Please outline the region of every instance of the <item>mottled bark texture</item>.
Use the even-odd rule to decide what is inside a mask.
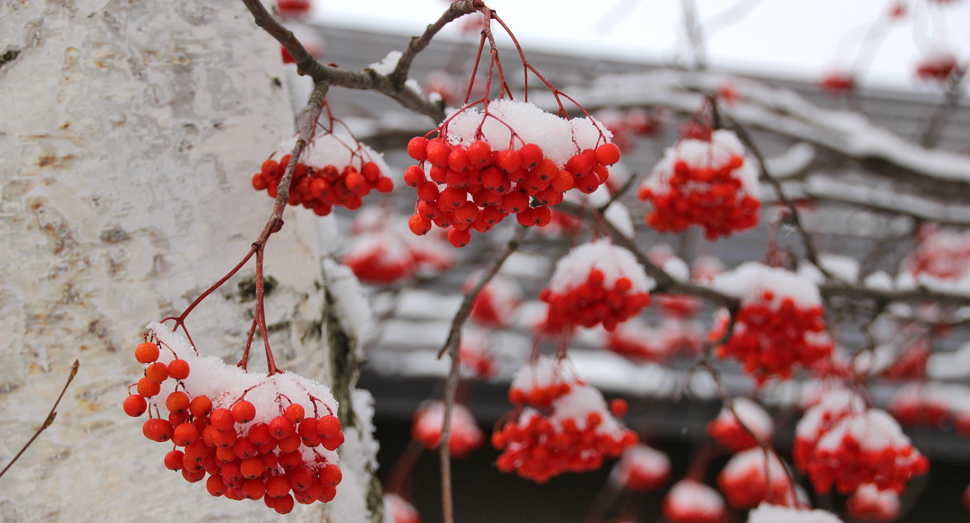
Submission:
[[[202,484],[190,485],[161,464],[171,445],[150,442],[141,435],[142,421],[125,416],[120,404],[142,371],[132,355],[147,322],[177,313],[241,259],[268,219],[273,201],[251,189],[250,179],[281,138],[294,132],[289,100],[280,82],[279,46],[259,30],[239,0],[72,0],[44,2],[0,0],[0,370],[0,465],[6,462],[40,425],[76,357],[82,369],[61,404],[56,421],[0,481],[0,521],[277,521],[280,517],[259,503],[210,498]],[[329,382],[329,364],[322,338],[303,335],[311,324],[320,325],[323,309],[315,225],[309,216],[287,210],[284,229],[269,240],[265,271],[276,283],[267,297],[267,319],[278,364],[323,382]],[[248,266],[193,312],[186,322],[201,352],[235,362],[240,357],[253,313],[253,266]],[[321,509],[300,507],[287,520],[320,519]],[[261,357],[254,356],[252,369],[266,368]]]

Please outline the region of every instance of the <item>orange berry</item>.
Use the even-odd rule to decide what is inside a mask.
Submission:
[[[138,394],[147,398],[157,395],[160,391],[160,384],[145,377],[139,380],[137,387]]]
[[[164,460],[164,465],[170,470],[177,471],[183,469],[183,459],[184,455],[182,451],[176,450],[172,450],[165,455]]]
[[[246,400],[241,400],[232,406],[231,412],[233,418],[236,423],[247,423],[251,421],[255,418],[256,410],[254,405],[250,402]]]
[[[612,165],[619,161],[620,157],[620,149],[614,144],[608,143],[598,147],[596,150],[596,159],[598,163],[605,165]]]
[[[187,446],[197,441],[199,436],[198,430],[192,423],[182,423],[175,428],[172,438],[173,443],[179,446]]]
[[[242,489],[245,496],[249,499],[260,500],[265,493],[265,484],[260,479],[250,479],[244,483]]]
[[[294,507],[294,498],[290,494],[286,494],[278,499],[274,502],[273,508],[277,513],[282,514],[286,514],[292,511]]]
[[[302,405],[296,404],[291,404],[285,409],[284,416],[288,419],[295,424],[300,422],[304,419],[305,415],[305,410]]]
[[[338,418],[332,415],[328,415],[319,419],[317,426],[318,431],[321,436],[325,438],[334,438],[341,433],[341,424]]]
[[[159,353],[158,346],[153,343],[146,342],[138,345],[135,352],[136,360],[144,364],[152,363],[158,359]]]
[[[200,418],[208,414],[212,408],[212,402],[206,395],[201,395],[192,399],[189,406],[189,411],[195,418]]]
[[[166,408],[171,412],[185,412],[189,409],[190,401],[188,396],[185,392],[179,391],[173,391],[166,399]]]
[[[144,413],[147,409],[147,401],[141,396],[136,394],[134,395],[130,395],[124,400],[123,407],[126,414],[132,417],[138,417]]]
[[[168,373],[166,365],[160,362],[156,362],[147,367],[145,373],[146,377],[152,381],[159,383],[165,381],[168,377]]]
[[[207,490],[212,496],[217,497],[224,495],[227,491],[227,487],[221,475],[211,475],[206,484]]]
[[[471,236],[470,232],[466,230],[462,230],[452,227],[448,233],[448,240],[455,248],[461,248],[465,246],[470,242]]]
[[[176,359],[168,364],[168,368],[167,368],[169,377],[179,380],[182,380],[187,378],[190,372],[190,368],[187,361],[180,359]]]
[[[240,471],[243,477],[249,479],[259,478],[263,473],[264,469],[264,465],[262,459],[258,457],[253,457],[241,461],[240,466]]]

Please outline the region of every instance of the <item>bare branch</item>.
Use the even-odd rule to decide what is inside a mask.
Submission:
[[[1,478],[21,456],[31,444],[35,441],[38,436],[52,424],[56,416],[56,409],[64,395],[67,389],[77,374],[79,367],[79,361],[75,360],[68,378],[57,399],[54,403],[50,411],[43,424],[37,430],[34,434],[14,457],[0,472]]]
[[[433,37],[447,24],[467,14],[473,13],[486,5],[480,0],[460,0],[453,3],[435,23],[428,25],[424,33],[419,37],[413,37],[400,58],[394,70],[389,76],[392,85],[399,89],[403,88],[411,65],[415,57],[429,45]]]
[[[920,140],[920,145],[927,148],[934,148],[937,144],[942,133],[961,98],[964,87],[964,80],[970,67],[970,63],[965,63],[960,69],[959,73],[954,75],[950,82],[946,95],[942,103],[938,107],[931,118],[927,127]]]

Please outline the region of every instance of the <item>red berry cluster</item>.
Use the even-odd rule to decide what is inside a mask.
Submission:
[[[775,504],[791,505],[792,500],[792,488],[788,474],[780,460],[773,452],[768,452],[770,465],[766,467],[764,450],[760,448],[752,448],[732,457],[718,476],[717,484],[730,506],[738,510],[745,510],[753,508],[764,502]],[[769,470],[766,478],[766,468]]]
[[[561,325],[564,329],[576,325],[591,328],[600,324],[608,331],[613,331],[618,323],[622,323],[637,314],[650,303],[650,294],[646,292],[631,292],[632,284],[629,278],[621,277],[616,280],[612,288],[605,288],[604,283],[604,272],[593,267],[589,272],[586,281],[559,292],[555,292],[550,289],[544,289],[539,293],[540,300],[547,303],[549,307],[547,321],[552,325]]]
[[[549,224],[552,218],[550,207],[561,202],[565,192],[575,187],[585,193],[591,193],[609,177],[608,166],[617,162],[620,156],[619,147],[609,143],[577,153],[562,167],[544,156],[542,149],[536,144],[527,144],[518,149],[493,150],[487,142],[479,139],[468,145],[452,145],[443,137],[431,139],[415,136],[407,146],[408,154],[421,164],[407,168],[404,175],[405,184],[417,189],[418,201],[415,214],[409,220],[410,229],[418,236],[431,231],[432,223],[442,228],[449,228],[448,239],[454,247],[463,247],[469,243],[472,229],[484,234],[510,214],[515,214],[518,222],[526,226],[543,226]]]
[[[535,385],[527,389],[518,388],[513,384],[509,391],[508,396],[510,402],[519,406],[526,404],[539,408],[549,408],[554,400],[569,393],[572,389],[572,385],[568,382],[562,381],[556,381],[543,385]]]
[[[882,372],[880,376],[886,379],[897,380],[918,380],[925,379],[926,375],[926,366],[931,352],[928,340],[924,338],[917,341],[902,350],[902,352],[891,365]]]
[[[597,430],[604,420],[603,414],[596,411],[589,412],[584,419],[566,418],[562,420],[548,418],[528,408],[517,422],[509,422],[501,429],[493,433],[491,441],[495,448],[503,451],[497,460],[497,468],[503,472],[515,471],[521,477],[542,483],[564,472],[582,472],[594,470],[600,467],[604,458],[616,457],[626,448],[638,442],[636,434],[630,430],[610,431]]]
[[[684,479],[673,486],[663,501],[662,507],[664,518],[671,523],[721,523],[726,521],[726,508],[723,500],[717,491],[697,481],[690,479]]]
[[[571,392],[574,386],[580,386],[584,385],[581,381],[573,377],[564,367],[564,359],[554,359],[540,355],[537,359],[519,369],[512,381],[508,395],[509,401],[518,408],[527,404],[538,409],[549,409],[555,400]]]
[[[393,493],[384,493],[385,516],[390,523],[420,523],[420,519],[419,514],[413,505],[404,499],[400,495]]]
[[[464,457],[484,443],[484,435],[477,425],[471,412],[463,405],[455,404],[452,409],[450,426],[449,443],[449,450],[452,457],[459,459]],[[412,426],[412,437],[430,451],[437,448],[440,442],[444,419],[444,404],[438,400],[418,409],[415,414]]]
[[[914,449],[895,421],[884,411],[872,410],[847,416],[820,438],[807,464],[807,473],[816,491],[822,494],[828,493],[834,485],[839,493],[846,494],[856,490],[863,484],[872,483],[882,490],[892,489],[898,493],[903,492],[908,481],[914,476],[926,473],[929,465],[928,460]]]
[[[946,81],[950,76],[960,72],[959,66],[955,57],[949,55],[929,58],[917,65],[916,76],[921,80],[927,81],[931,80],[941,82]]]
[[[459,359],[462,367],[470,371],[478,378],[484,380],[489,380],[495,377],[498,371],[498,365],[493,355],[489,353],[480,340],[469,340],[467,332],[462,341],[459,350]]]
[[[889,412],[902,424],[910,426],[942,427],[950,415],[950,409],[946,398],[931,386],[923,386],[918,383],[898,390],[888,407]]]
[[[703,307],[703,301],[697,297],[686,295],[663,293],[657,293],[655,296],[659,307],[662,314],[669,317],[681,319],[687,319],[697,314]]]
[[[150,440],[163,443],[170,441],[175,447],[164,458],[165,468],[181,472],[183,478],[190,483],[200,482],[209,474],[206,486],[212,497],[224,496],[232,500],[263,499],[266,505],[281,514],[291,512],[295,502],[306,504],[332,501],[342,477],[341,469],[318,453],[308,463],[306,450],[319,446],[334,451],[345,439],[336,416],[306,417],[302,405],[291,404],[269,423],[251,423],[257,416],[256,406],[241,398],[229,408],[213,408],[213,401],[205,395],[190,396],[182,381],[190,375],[190,365],[184,359],[175,359],[167,365],[159,361],[159,346],[147,341],[135,349],[136,360],[146,365],[145,376],[137,383],[137,394],[128,395],[122,407],[129,416],[139,417],[149,409],[146,400],[159,394],[162,383],[169,379],[177,380],[176,390],[166,397],[165,406],[170,413],[167,419],[150,417],[143,425],[143,434]]]
[[[309,167],[302,163],[297,163],[291,182],[288,203],[293,206],[301,205],[320,216],[329,215],[334,206],[342,206],[352,210],[358,209],[362,204],[362,198],[368,195],[373,188],[384,194],[393,190],[393,181],[388,177],[382,175],[380,167],[374,162],[365,162],[360,170],[350,164],[341,169],[333,165],[327,165],[320,169]],[[276,198],[278,186],[283,176],[291,155],[285,155],[278,162],[272,159],[266,160],[263,164],[260,172],[255,174],[252,179],[253,188],[258,191],[266,190],[270,197]]]
[[[755,227],[759,220],[760,201],[755,197],[742,191],[742,181],[733,174],[744,164],[744,157],[733,154],[728,162],[718,167],[694,168],[681,159],[674,163],[673,172],[667,180],[668,189],[661,193],[643,185],[638,195],[641,200],[651,200],[654,209],[646,216],[646,223],[661,232],[682,232],[692,225],[703,226],[706,239],[714,240],[722,236],[728,236],[735,232]]]
[[[727,342],[717,347],[716,354],[719,358],[733,357],[743,364],[745,372],[751,375],[760,384],[773,377],[791,378],[795,364],[809,367],[831,355],[833,344],[825,338],[824,313],[821,306],[802,308],[796,306],[794,300],[788,297],[781,298],[775,307],[774,293],[765,290],[761,301],[744,304],[736,314],[734,330]],[[722,338],[726,325],[721,325],[711,332],[710,339],[715,340]]]
[[[734,403],[734,410],[742,419],[744,426],[729,408],[724,407],[718,417],[708,423],[707,430],[709,435],[733,453],[739,453],[760,445],[752,433],[765,442],[769,441],[774,430],[773,422],[767,412],[758,404],[745,398],[735,398]]]
[[[666,454],[644,445],[640,444],[628,448],[624,451],[611,476],[613,482],[624,488],[640,492],[649,492],[663,487],[670,480],[671,466],[670,461]]]
[[[470,317],[482,326],[501,329],[508,329],[513,316],[522,300],[522,290],[515,280],[497,273],[481,290],[472,305]],[[467,293],[477,282],[481,274],[474,274],[466,282],[462,291]]]
[[[845,505],[845,511],[848,516],[857,521],[882,522],[890,522],[898,518],[900,510],[899,496],[893,490],[879,490],[875,485],[867,484],[862,486],[847,499]]]
[[[854,78],[850,73],[837,71],[828,73],[820,80],[818,84],[821,90],[830,96],[838,96],[850,93],[854,90],[856,86]]]

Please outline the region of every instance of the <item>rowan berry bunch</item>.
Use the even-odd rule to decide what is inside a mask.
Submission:
[[[727,516],[724,500],[716,490],[692,479],[684,479],[675,484],[664,498],[662,507],[664,518],[671,523],[721,523],[725,521]]]
[[[384,496],[384,513],[388,523],[420,523],[420,517],[415,507],[399,495],[394,493],[386,493]]]
[[[833,485],[839,493],[846,494],[856,490],[863,484],[872,483],[881,489],[890,489],[902,494],[908,481],[915,475],[922,475],[928,471],[928,460],[913,448],[908,437],[903,433],[898,424],[887,412],[876,409],[870,409],[864,412],[849,414],[821,436],[807,464],[807,473],[816,491],[823,494],[829,492]]]
[[[840,519],[832,513],[822,510],[817,509],[813,510],[804,505],[796,507],[789,507],[763,503],[748,514],[748,523],[843,523]]]
[[[766,466],[766,451],[761,448],[751,448],[732,457],[718,475],[717,485],[731,507],[738,510],[745,510],[753,508],[764,502],[789,506],[794,504],[792,485],[787,471],[784,465],[775,453],[768,451],[768,466]]]
[[[529,405],[538,409],[546,409],[550,407],[554,400],[569,393],[574,386],[583,385],[565,365],[566,359],[554,359],[544,355],[539,355],[536,359],[525,365],[518,370],[511,383],[508,395],[509,401],[515,406]]]
[[[733,131],[717,130],[710,134],[710,139],[684,139],[669,150],[640,187],[639,199],[651,201],[653,209],[646,217],[647,224],[661,232],[682,232],[692,225],[703,226],[706,239],[710,240],[755,227],[759,221],[760,201],[756,170],[744,156],[744,147]]]
[[[451,413],[449,444],[449,451],[452,457],[461,459],[466,456],[472,451],[480,447],[484,442],[484,435],[476,423],[473,415],[464,405],[454,404]],[[432,450],[436,449],[440,442],[444,419],[444,404],[439,401],[431,401],[420,407],[415,413],[412,426],[412,437],[427,449]]]
[[[486,327],[505,329],[509,327],[511,320],[523,298],[521,287],[514,279],[497,273],[481,290],[473,303],[469,318]],[[467,292],[474,286],[481,274],[477,273],[472,275],[464,286],[463,291]]]
[[[293,206],[301,205],[321,216],[329,215],[335,205],[355,210],[361,207],[362,199],[375,189],[383,194],[393,190],[393,181],[388,177],[389,169],[379,154],[357,141],[348,134],[327,131],[316,136],[311,140],[297,165],[290,183],[289,204]],[[264,162],[259,173],[255,174],[252,179],[253,188],[258,191],[266,190],[271,199],[276,197],[278,188],[290,159],[288,152],[292,150],[296,142],[294,138],[283,142],[276,153],[281,155],[279,161],[272,158]]]
[[[608,331],[614,330],[616,326],[634,316],[650,303],[650,290],[655,285],[630,252],[615,246],[608,239],[599,239],[575,248],[557,262],[555,271],[548,287],[540,292],[539,299],[548,304],[547,323],[551,326],[561,326],[564,331],[576,326],[591,328],[600,324]]]
[[[707,430],[709,435],[733,453],[741,452],[758,446],[759,442],[747,431],[749,430],[763,442],[769,441],[774,432],[774,424],[768,413],[759,405],[753,401],[746,398],[734,398],[733,403],[733,411],[725,406],[721,411],[718,417],[708,423]]]
[[[960,73],[959,65],[955,57],[951,55],[942,55],[927,58],[920,62],[917,66],[915,74],[918,79],[925,81],[945,82],[952,76]]]
[[[225,365],[219,358],[200,358],[186,338],[157,323],[149,325],[151,340],[141,344],[135,350],[136,359],[145,366],[145,376],[137,383],[137,392],[125,399],[123,407],[128,416],[139,417],[147,411],[149,415],[142,432],[151,441],[173,444],[173,449],[165,455],[164,464],[192,484],[207,477],[206,488],[213,497],[224,496],[232,500],[263,499],[267,506],[282,514],[290,512],[296,503],[307,504],[332,501],[342,477],[335,450],[345,441],[339,420],[333,414],[337,404],[326,387],[291,373],[282,373],[266,376],[250,374],[241,369]]]
[[[751,375],[760,384],[773,377],[791,378],[795,365],[810,367],[832,355],[833,344],[825,331],[824,314],[818,289],[812,281],[789,271],[749,262],[716,277],[711,286],[727,294],[741,299],[741,305],[735,316],[735,325],[728,340],[716,348],[716,355],[721,358],[732,357],[743,363],[745,372]],[[727,318],[722,314],[710,336],[712,340],[721,339],[727,326]]]
[[[841,420],[855,413],[863,412],[866,408],[864,400],[854,392],[843,388],[834,388],[828,390],[815,401],[805,413],[796,426],[796,430],[792,453],[792,457],[797,470],[804,473],[813,455],[815,447],[820,438]]]
[[[911,426],[923,426],[940,428],[950,416],[950,409],[947,391],[933,384],[910,384],[898,390],[888,406],[888,410],[901,424]]]
[[[880,377],[891,380],[920,380],[926,378],[926,367],[931,351],[929,341],[925,338],[921,338],[902,348],[895,361],[880,373]]]
[[[664,339],[663,328],[659,329],[650,326],[642,318],[636,316],[624,322],[618,324],[614,330],[605,332],[603,348],[637,362],[646,362],[663,363],[673,356],[677,347]]]
[[[479,379],[489,380],[495,377],[498,372],[498,362],[488,349],[488,332],[481,329],[466,327],[459,350],[459,358],[462,368],[470,372]]]
[[[899,496],[894,490],[881,490],[873,484],[864,484],[847,498],[845,505],[845,513],[854,520],[874,522],[889,522],[894,520],[898,517],[900,510],[900,503]]]
[[[505,472],[515,471],[520,477],[542,483],[564,472],[583,472],[597,469],[601,466],[604,458],[616,457],[626,448],[638,442],[634,432],[624,428],[608,409],[606,402],[598,390],[587,385],[572,385],[569,392],[552,401],[549,416],[531,408],[522,409],[516,420],[509,421],[492,435],[491,442],[495,448],[503,451],[496,461],[499,470]],[[615,402],[612,408],[625,413],[625,407]]]
[[[575,187],[585,193],[594,192],[609,176],[608,166],[619,161],[619,147],[608,142],[610,133],[600,124],[588,118],[566,120],[545,112],[531,104],[508,100],[498,100],[485,105],[483,112],[468,105],[437,128],[436,138],[417,137],[408,142],[408,154],[419,163],[406,169],[404,179],[406,184],[417,189],[416,209],[408,224],[416,235],[427,234],[434,225],[448,230],[449,241],[457,248],[469,244],[472,230],[485,233],[512,213],[519,223],[526,226],[545,226],[552,221],[551,207],[561,202],[565,192]]]
[[[907,271],[915,277],[921,279],[928,277],[940,280],[949,281],[960,280],[970,273],[970,233],[956,231],[951,229],[940,229],[932,230],[920,230],[922,238],[917,249],[904,260],[903,265]]]
[[[656,490],[666,485],[670,478],[671,470],[670,460],[666,454],[643,444],[638,444],[625,449],[611,473],[610,480],[615,486],[639,492],[647,492]]]

